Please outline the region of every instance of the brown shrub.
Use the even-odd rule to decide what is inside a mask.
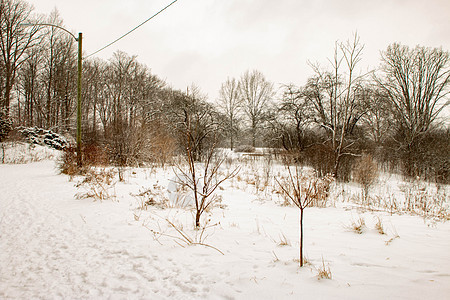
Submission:
[[[71,176],[75,175],[80,174],[80,171],[77,165],[77,159],[76,148],[74,147],[67,147],[63,152],[58,163],[58,167],[61,173],[64,174]]]
[[[370,154],[363,154],[356,162],[353,169],[352,173],[354,181],[361,185],[363,192],[363,200],[367,203],[369,191],[371,187],[375,182],[378,176],[378,167],[376,162],[375,162]]]
[[[103,166],[108,164],[108,157],[105,148],[104,148],[99,145],[95,143],[85,144],[82,150],[83,164],[85,164],[91,166]]]

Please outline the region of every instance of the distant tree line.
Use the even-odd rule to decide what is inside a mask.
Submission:
[[[360,67],[364,47],[356,35],[347,42],[336,43],[334,52],[325,66],[310,62],[312,74],[303,85],[288,84],[277,87],[258,70],[247,70],[238,78],[227,78],[220,88],[218,99],[209,100],[194,84],[183,91],[173,89],[134,57],[118,50],[108,61],[95,58],[84,59],[82,89],[82,137],[87,159],[89,152],[102,151],[105,161],[120,165],[138,164],[148,161],[166,164],[175,153],[182,153],[186,145],[190,145],[195,160],[202,160],[206,149],[220,141],[222,147],[234,148],[244,145],[275,148],[286,152],[299,162],[312,166],[322,174],[330,173],[342,180],[349,180],[354,159],[364,154],[371,154],[386,170],[399,172],[409,177],[417,177],[449,183],[449,116],[441,114],[449,104],[450,80],[450,53],[441,49],[418,46],[413,48],[395,43],[382,52],[380,68],[361,74]],[[56,28],[41,26],[23,26],[27,24],[49,23],[63,26],[63,21],[56,10],[46,16],[33,14],[33,8],[25,0],[0,0],[0,125],[1,139],[14,126],[37,126],[68,135],[75,134],[77,52],[76,42],[64,32]]]

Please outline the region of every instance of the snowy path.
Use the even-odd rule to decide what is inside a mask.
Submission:
[[[68,182],[66,177],[55,175],[54,162],[45,161],[28,165],[2,165],[0,175],[0,299],[15,298],[23,299],[40,298],[44,299],[63,298],[116,298],[147,299],[170,298],[184,298],[195,285],[185,280],[181,284],[178,278],[188,272],[168,260],[163,260],[137,237],[119,233],[113,236],[107,230],[109,224],[97,224],[93,227],[89,225],[89,216],[82,216],[83,209],[90,209],[91,220],[95,223],[95,216],[102,214],[101,210],[95,211],[91,201],[75,201],[72,195],[76,192],[73,183]],[[98,207],[109,205],[104,203]],[[195,296],[195,288],[191,295]],[[98,217],[104,222],[105,218]]]

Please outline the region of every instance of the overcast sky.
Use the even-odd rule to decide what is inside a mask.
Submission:
[[[278,85],[291,83],[303,85],[312,72],[306,61],[320,62],[325,65],[328,57],[332,57],[335,40],[346,41],[357,31],[365,45],[363,60],[360,66],[364,69],[376,67],[379,62],[380,52],[393,42],[399,42],[413,47],[418,44],[450,50],[450,1],[446,0],[282,0],[178,0],[175,4],[133,33],[95,56],[108,60],[116,50],[121,50],[131,55],[137,55],[140,62],[147,65],[153,73],[164,79],[174,88],[184,89],[192,83],[196,84],[213,100],[217,97],[220,86],[228,77],[238,77],[248,69],[256,69],[264,73],[267,79]],[[145,20],[171,2],[171,0],[28,0],[35,8],[35,12],[48,14],[56,8],[64,22],[64,26],[75,33],[83,32],[83,49],[86,54],[90,54],[109,43]]]

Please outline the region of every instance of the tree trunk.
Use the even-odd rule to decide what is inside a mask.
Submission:
[[[255,148],[256,146],[256,125],[253,121],[251,132],[252,130],[252,147]]]
[[[230,122],[230,149],[232,152],[233,148],[233,134],[234,136],[233,127],[233,115],[231,115]]]
[[[200,228],[200,218],[201,214],[199,209],[197,209],[196,213],[195,226],[196,228]]]
[[[10,72],[8,71],[10,70],[6,69],[6,78],[4,98],[3,108],[5,109],[6,117],[9,117],[10,105],[10,98],[12,86],[11,79],[8,73]]]
[[[232,152],[234,147],[233,140],[233,133],[231,133],[230,142],[230,149]]]
[[[333,176],[336,178],[338,178],[338,172],[340,163],[341,155],[335,153],[335,156],[333,170]]]
[[[300,267],[304,266],[303,265],[303,215],[304,209],[300,209],[300,243],[300,260],[299,258],[300,263]]]

